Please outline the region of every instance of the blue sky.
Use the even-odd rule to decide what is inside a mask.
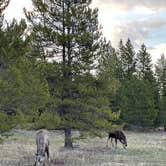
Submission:
[[[109,40],[111,40],[112,46],[117,47],[120,39],[127,40],[125,39],[130,38],[135,47],[138,49],[142,43],[145,43],[149,49],[150,54],[151,53],[154,63],[158,57],[159,58],[162,53],[166,53],[166,0],[92,0],[92,7],[96,7],[99,8],[99,21],[101,25],[102,23],[103,29],[103,35]],[[11,0],[10,4],[8,8],[5,13],[6,13],[5,18],[9,20],[14,17],[18,18],[23,17],[22,7],[26,7],[30,11],[32,8],[31,0]]]

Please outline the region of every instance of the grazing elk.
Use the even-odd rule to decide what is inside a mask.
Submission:
[[[114,138],[115,140],[116,148],[117,146],[117,140],[118,140],[122,143],[124,148],[128,147],[127,146],[127,142],[125,134],[121,131],[119,130],[117,130],[113,132],[109,132],[107,142],[107,148],[108,146],[108,142],[111,137],[111,141],[112,145],[114,144],[112,143]]]
[[[33,166],[45,166],[46,162],[46,153],[47,155],[48,165],[50,166],[49,150],[49,142],[47,132],[46,130],[39,130],[36,135],[36,139],[37,149],[36,158],[35,165]]]

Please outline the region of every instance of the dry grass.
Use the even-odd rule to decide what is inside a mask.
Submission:
[[[158,133],[142,133],[126,132],[128,142],[128,146],[126,150],[121,147],[123,146],[119,143],[117,149],[113,148],[106,148],[106,137],[102,139],[98,138],[88,138],[84,140],[77,141],[74,145],[80,145],[72,150],[66,150],[63,146],[63,132],[59,131],[60,132],[49,132],[50,144],[51,162],[52,166],[56,165],[61,166],[166,166],[166,133],[162,132]],[[35,141],[35,131],[13,130],[13,136],[4,141],[4,144],[0,145],[0,166],[33,166],[34,162],[36,148]],[[75,131],[73,135],[76,135]]]

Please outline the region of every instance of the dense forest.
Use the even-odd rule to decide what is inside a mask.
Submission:
[[[4,11],[10,2],[10,0],[1,0],[0,5],[0,134],[13,128],[18,127],[30,129],[36,129],[44,127],[48,129],[59,129],[64,130],[65,136],[65,147],[72,147],[72,139],[71,130],[75,129],[96,135],[100,135],[104,131],[108,131],[113,128],[123,127],[130,128],[134,127],[149,128],[160,126],[166,127],[166,58],[162,54],[155,64],[152,64],[152,59],[147,50],[147,46],[143,43],[138,50],[135,49],[130,38],[126,41],[119,40],[119,48],[113,48],[110,43],[102,34],[102,29],[98,21],[98,9],[94,9],[90,8],[91,0],[84,0],[80,1],[74,0],[49,0],[45,1],[39,0],[32,0],[34,8],[31,12],[24,9],[26,19],[19,22],[16,19],[9,23],[4,20]]]

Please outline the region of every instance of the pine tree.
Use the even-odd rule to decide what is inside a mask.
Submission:
[[[109,109],[107,100],[102,99],[101,91],[99,89],[99,81],[91,74],[92,70],[95,70],[95,60],[98,59],[98,40],[100,39],[100,35],[98,25],[98,10],[89,8],[91,0],[78,1],[72,0],[50,0],[46,1],[38,0],[32,0],[35,8],[33,12],[25,12],[28,19],[32,26],[33,30],[34,40],[33,44],[36,52],[40,52],[37,57],[44,61],[48,60],[51,55],[57,61],[53,64],[59,69],[56,71],[47,71],[48,74],[53,72],[60,76],[58,79],[51,75],[46,76],[50,86],[50,92],[57,105],[54,105],[54,111],[57,111],[61,119],[61,128],[64,129],[65,135],[65,147],[72,147],[71,130],[72,128],[76,128],[89,131],[94,132],[102,126],[108,126],[108,121],[112,115],[111,111]],[[104,103],[100,102],[104,100]]]
[[[139,77],[145,80],[147,80],[151,82],[153,78],[152,63],[151,56],[147,51],[147,49],[145,45],[143,44],[142,44],[138,54],[137,55],[137,67],[139,71],[138,70],[139,74],[138,73]]]
[[[110,41],[108,42],[107,43],[106,39],[104,39],[100,41],[101,45],[100,46],[101,49],[99,62],[99,68],[98,66],[99,74],[101,75],[105,73],[108,73],[109,77],[113,78],[114,79],[121,80],[122,78],[122,72],[121,63],[118,57],[118,54],[116,50],[111,45]],[[101,72],[102,74],[99,73]]]
[[[143,44],[137,55],[137,58],[135,53],[134,48],[131,43],[129,39],[124,46],[122,41],[120,41],[119,53],[123,71],[123,81],[121,85],[117,99],[119,101],[119,105],[121,112],[121,118],[126,122],[130,124],[132,124],[144,127],[149,127],[154,125],[156,116],[157,115],[158,105],[158,90],[157,86],[156,81],[153,75],[151,58],[149,53],[147,52],[146,48],[147,47]]]
[[[155,66],[155,73],[157,78],[157,82],[159,86],[160,99],[159,106],[160,108],[158,116],[158,122],[160,125],[164,125],[164,126],[166,130],[166,111],[165,107],[166,99],[166,59],[164,55],[165,54],[161,55],[160,59],[158,59],[157,64]]]
[[[157,64],[155,66],[155,71],[158,81],[160,88],[160,93],[163,97],[164,96],[166,95],[166,71],[165,73],[166,69],[166,59],[164,55],[165,54],[161,55],[160,59],[158,59]]]
[[[49,97],[47,82],[42,78],[39,70],[36,66],[36,62],[34,59],[30,59],[30,39],[28,38],[23,39],[24,33],[26,28],[26,24],[23,20],[18,24],[15,19],[11,24],[8,24],[6,28],[3,29],[0,34],[0,40],[2,41],[0,47],[0,102],[1,100],[0,107],[0,115],[6,119],[10,119],[4,121],[2,126],[1,131],[5,131],[3,128],[9,129],[17,125],[24,116],[27,121],[32,122],[32,118],[37,112],[40,107],[44,106]]]
[[[150,83],[146,83],[148,82],[142,80],[138,80],[136,77],[135,79],[129,80],[125,82],[121,88],[120,93],[120,101],[121,117],[126,123],[138,126],[145,127],[152,127],[154,124],[156,117],[157,113],[155,109],[155,105],[153,93],[151,91]]]
[[[98,76],[104,83],[108,85],[106,89],[107,89],[108,94],[110,102],[111,108],[114,112],[118,112],[119,110],[119,106],[117,101],[118,99],[118,90],[121,85],[122,77],[122,70],[120,60],[119,60],[117,51],[111,46],[111,43],[106,41],[106,39],[103,39],[101,42],[101,47],[100,45],[101,50],[100,54],[98,72]]]
[[[152,69],[152,61],[151,56],[147,51],[147,49],[145,45],[146,44],[142,44],[140,49],[137,55],[137,67],[139,79],[143,81],[149,85],[148,88],[150,92],[151,92],[154,97],[155,109],[157,113],[159,109],[159,96],[158,85]]]
[[[123,75],[124,79],[131,79],[133,75],[136,71],[135,66],[136,68],[136,63],[135,54],[134,47],[133,47],[131,42],[129,38],[126,43],[125,42],[125,46],[122,41],[122,40],[120,41],[119,48],[119,57],[120,59],[123,72]]]

